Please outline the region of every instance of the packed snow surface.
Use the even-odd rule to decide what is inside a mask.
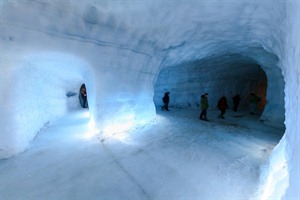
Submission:
[[[232,199],[252,199],[259,184],[259,177],[260,169],[267,161],[271,151],[281,138],[284,131],[267,126],[259,122],[259,116],[252,116],[245,112],[227,112],[224,120],[217,118],[219,112],[215,110],[208,110],[209,123],[198,119],[200,111],[196,109],[173,109],[169,113],[157,109],[157,115],[154,120],[144,126],[136,127],[125,132],[95,133],[89,126],[89,115],[88,110],[75,110],[68,115],[44,128],[26,151],[10,159],[0,160],[1,185],[0,189],[1,199],[131,199]]]

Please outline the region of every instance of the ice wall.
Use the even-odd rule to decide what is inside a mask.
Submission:
[[[293,156],[288,159],[289,168],[297,167],[294,149],[300,147],[291,139],[299,136],[296,134],[299,110],[295,113],[294,105],[300,102],[298,96],[294,96],[294,89],[299,87],[299,58],[295,57],[299,54],[297,26],[299,22],[298,9],[300,4],[287,1],[235,1],[231,2],[201,1],[145,1],[141,2],[131,1],[57,1],[45,0],[43,1],[1,1],[1,27],[1,138],[1,151],[8,155],[22,150],[46,122],[67,112],[67,107],[44,110],[45,107],[53,108],[54,104],[68,103],[63,94],[68,88],[65,83],[74,82],[74,87],[82,81],[87,84],[91,117],[98,127],[100,132],[109,131],[121,131],[140,123],[145,123],[155,115],[153,99],[159,102],[158,93],[170,87],[163,88],[165,79],[174,90],[174,102],[179,105],[197,106],[195,102],[204,90],[213,90],[212,95],[221,93],[220,87],[213,86],[220,76],[229,88],[235,83],[227,71],[243,77],[259,64],[267,76],[267,104],[262,117],[272,122],[282,122],[284,118],[283,88],[285,80],[287,140],[287,153]],[[47,74],[57,73],[55,66],[65,67],[69,72],[61,71],[64,76],[51,79]],[[205,77],[207,84],[198,83],[199,77],[193,72],[208,73]],[[29,121],[39,120],[41,115],[45,117],[35,126],[29,126]],[[31,97],[35,97],[37,106],[28,109],[27,105],[32,103]],[[50,58],[54,61],[51,66],[42,67],[40,63],[47,64]],[[158,94],[154,96],[154,87],[156,82],[161,86],[157,88]],[[181,98],[179,89],[187,92],[186,98]],[[41,80],[38,88],[32,79]],[[291,187],[287,194],[294,194],[295,190]],[[24,84],[29,88],[19,93]],[[293,27],[293,32],[286,33],[289,27]],[[36,95],[37,91],[43,91],[40,97]],[[22,95],[30,100],[22,101]],[[280,71],[284,71],[284,82]],[[61,96],[57,100],[56,90]],[[218,95],[211,97],[214,102]],[[291,179],[291,184],[295,184],[296,180]],[[62,59],[60,55],[66,55],[66,59]],[[6,149],[19,149],[10,152]],[[249,81],[244,83],[250,87]],[[188,86],[181,85],[184,81]],[[68,73],[74,71],[74,76]],[[290,173],[296,173],[293,168]],[[10,108],[17,108],[13,112]],[[20,121],[20,114],[24,115]],[[120,127],[115,130],[111,127]]]
[[[153,92],[153,78],[160,61],[155,55],[153,47],[149,48],[137,32],[130,32],[124,23],[116,20],[113,13],[103,13],[99,6],[82,2],[76,3],[65,1],[54,3],[50,1],[1,1],[1,104],[1,157],[8,157],[24,150],[42,127],[47,123],[58,118],[70,110],[66,109],[73,103],[65,95],[70,86],[76,93],[82,83],[86,83],[88,94],[89,107],[91,120],[100,131],[124,131],[139,123],[144,123],[155,116],[155,108],[152,102]],[[118,8],[112,5],[111,9]]]
[[[300,198],[299,190],[300,186],[299,180],[300,178],[299,154],[300,150],[299,139],[300,117],[299,119],[300,109],[299,105],[300,83],[299,79],[300,75],[300,44],[300,32],[299,28],[300,24],[300,1],[293,1],[287,3],[285,6],[287,13],[286,23],[284,25],[284,30],[288,30],[280,53],[281,57],[279,66],[282,68],[285,83],[285,117],[286,133],[279,143],[273,151],[269,162],[263,167],[261,175],[261,185],[258,191],[258,195],[255,196],[255,199],[261,199],[265,200],[270,199],[278,199],[295,200]]]
[[[226,77],[228,69],[233,64],[238,69],[238,63],[249,66],[259,64],[266,71],[270,85],[276,85],[277,92],[275,101],[273,89],[268,88],[267,100],[268,100],[266,116],[271,120],[277,117],[282,121],[283,111],[283,101],[282,82],[276,78],[280,76],[280,71],[276,66],[278,60],[272,48],[278,49],[277,39],[280,35],[272,23],[275,19],[278,23],[284,19],[281,4],[273,6],[277,12],[272,13],[264,12],[271,7],[266,3],[227,3],[221,6],[215,2],[178,2],[182,7],[170,2],[145,2],[141,5],[130,2],[122,3],[105,2],[89,3],[67,1],[52,3],[48,1],[13,1],[1,3],[3,13],[1,17],[2,41],[5,51],[2,57],[6,60],[18,60],[35,52],[63,53],[76,57],[85,62],[93,69],[94,82],[90,84],[91,90],[95,91],[94,98],[89,100],[91,112],[99,127],[114,126],[119,123],[146,121],[153,117],[155,113],[153,102],[153,86],[159,73],[168,67],[179,66],[183,63],[197,63],[202,71],[210,71],[206,86],[195,87],[194,94],[190,95],[188,100],[178,98],[172,99],[181,104],[194,104],[203,90],[209,90],[212,86],[209,80],[218,79],[213,73],[222,74],[220,78]],[[176,82],[188,69],[179,74],[175,74],[172,80]],[[187,81],[197,85],[198,80],[194,79]],[[239,73],[247,73],[247,69],[241,68]],[[227,63],[231,59],[235,59],[237,63]],[[261,24],[263,20],[271,23]],[[211,93],[216,93],[215,100],[219,89]],[[202,12],[198,12],[197,8],[202,8]],[[1,67],[5,67],[7,63],[2,63]],[[201,66],[204,59],[205,66]],[[251,12],[255,10],[255,15]]]
[[[300,17],[300,1],[296,1],[287,5],[288,15],[288,25],[290,28],[287,35],[287,44],[285,48],[285,58],[283,59],[284,73],[286,83],[285,92],[286,96],[285,97],[286,119],[286,131],[287,145],[284,147],[286,152],[287,162],[282,162],[287,165],[289,176],[289,186],[283,199],[300,199],[300,194],[299,190],[300,186],[300,164],[299,160],[300,156],[300,138],[299,134],[300,126],[300,61]]]
[[[300,167],[299,156],[300,149],[299,140],[300,120],[299,116],[300,112],[300,79],[299,81],[300,73],[300,36],[299,38],[300,32],[299,28],[300,26],[300,1],[293,1],[295,2],[290,2],[286,5],[287,15],[287,22],[286,26],[287,30],[286,45],[282,50],[283,56],[281,61],[286,84],[285,89],[286,129],[286,133],[284,137],[277,146],[278,150],[274,152],[270,162],[268,174],[268,179],[273,181],[266,186],[267,190],[267,194],[265,199],[299,199],[300,195],[299,191],[300,185]],[[286,173],[286,177],[282,175]],[[281,195],[275,195],[279,193]]]
[[[5,68],[1,67],[1,91],[1,149],[0,153],[2,158],[8,157],[25,149],[40,130],[40,129],[54,120],[79,107],[78,98],[78,91],[84,79],[91,79],[92,73],[84,63],[76,58],[64,54],[42,53],[35,53],[22,58],[14,59],[3,56],[1,63],[5,64]],[[74,96],[67,96],[68,92],[74,93]]]

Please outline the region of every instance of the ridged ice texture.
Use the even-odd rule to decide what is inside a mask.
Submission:
[[[217,77],[223,77],[233,70],[243,77],[259,64],[267,75],[267,104],[262,117],[274,122],[282,122],[284,118],[284,83],[286,95],[285,99],[287,111],[287,142],[294,150],[293,137],[298,137],[293,126],[298,123],[299,106],[295,107],[299,102],[294,92],[299,91],[299,44],[299,35],[295,23],[299,25],[299,4],[282,1],[150,1],[60,1],[44,0],[42,1],[1,1],[1,66],[1,103],[1,115],[7,116],[4,122],[1,116],[1,128],[5,123],[5,129],[1,129],[1,152],[7,149],[25,149],[27,144],[41,127],[42,121],[31,126],[28,134],[22,132],[33,121],[38,121],[42,118],[30,119],[32,108],[36,116],[58,117],[66,112],[53,108],[46,112],[35,107],[25,106],[25,102],[19,100],[22,96],[17,86],[21,83],[17,75],[23,70],[29,57],[31,63],[35,63],[46,54],[65,55],[69,58],[76,57],[73,61],[68,60],[64,65],[81,60],[89,70],[89,75],[83,81],[88,83],[91,104],[90,110],[92,116],[101,128],[110,123],[132,121],[136,124],[143,120],[150,120],[155,114],[153,101],[154,91],[161,92],[166,88],[159,87],[154,88],[155,84],[164,85],[161,80],[166,79],[169,84],[176,89],[178,83],[184,81],[190,84],[181,87],[185,90],[193,90],[194,95],[182,100],[179,95],[175,95],[173,100],[179,104],[193,104],[203,90],[213,90],[216,96],[212,98],[213,103],[222,89],[216,86]],[[208,85],[198,85],[198,76],[194,79],[195,73],[203,72],[210,74],[204,78]],[[51,97],[45,102],[42,97],[37,103],[41,107],[46,107],[56,100]],[[22,124],[16,118],[10,108],[21,108],[14,113],[22,113]],[[232,78],[222,82],[230,88],[234,82]],[[35,70],[31,71],[33,77],[41,72],[37,64]],[[66,88],[66,85],[54,84],[52,88]],[[46,82],[40,81],[40,88],[47,88]],[[36,83],[28,81],[27,87],[35,87]],[[22,136],[23,143],[18,141],[19,134],[26,134]],[[69,70],[75,73],[79,71],[70,67]],[[33,92],[42,92],[45,90],[27,90]],[[293,165],[296,161],[293,156],[290,161]],[[65,80],[72,77],[65,73]],[[285,72],[284,82],[281,70]],[[27,92],[28,97],[34,95]],[[168,70],[172,75],[167,76]],[[7,152],[13,154],[18,151]]]
[[[88,67],[92,69],[90,75],[95,79],[88,89],[93,92],[90,107],[93,117],[98,123],[99,127],[103,127],[107,124],[130,121],[138,122],[151,119],[155,113],[153,101],[154,87],[160,73],[164,74],[168,68],[173,68],[172,73],[168,78],[175,83],[189,74],[195,75],[195,71],[189,67],[182,69],[188,62],[199,65],[199,70],[209,74],[206,78],[207,85],[195,87],[195,92],[187,99],[174,96],[174,102],[181,104],[194,104],[203,89],[208,90],[213,89],[215,93],[220,93],[216,81],[220,78],[227,76],[227,72],[233,70],[230,65],[235,65],[233,69],[245,74],[250,66],[260,65],[266,73],[268,80],[267,108],[265,114],[271,122],[271,116],[275,116],[283,121],[283,83],[278,61],[282,55],[281,50],[284,38],[283,28],[285,17],[284,3],[270,4],[266,2],[209,2],[187,1],[169,2],[160,1],[139,3],[131,1],[124,2],[104,1],[97,2],[67,1],[54,2],[48,1],[13,1],[1,3],[2,12],[1,21],[1,38],[4,49],[1,68],[9,67],[15,69],[21,66],[28,56],[33,60],[39,59],[41,52],[45,54],[60,53],[76,57],[86,63]],[[186,81],[191,84],[183,87],[191,90],[195,84],[200,84],[196,78]],[[12,106],[17,104],[17,97],[9,96],[9,101]],[[235,84],[230,79],[222,81],[228,85]],[[9,78],[17,80],[16,73],[12,72]],[[21,112],[26,116],[31,113],[25,109]],[[239,69],[239,64],[249,66],[245,68]],[[13,121],[6,126],[11,127],[17,122]],[[273,97],[275,88],[277,92],[275,101]],[[57,115],[56,110],[52,109],[53,115]],[[7,89],[3,88],[4,94]],[[272,12],[267,11],[272,8]]]

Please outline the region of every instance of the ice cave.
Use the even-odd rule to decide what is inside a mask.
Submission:
[[[1,101],[0,164],[0,199],[264,199],[300,199],[299,143],[300,117],[300,3],[296,0],[264,1],[212,1],[208,0],[140,1],[128,0],[124,1],[22,0],[5,0],[0,2],[0,82]],[[237,94],[241,95],[240,111],[235,113],[228,109],[225,120],[216,119],[219,96],[225,95],[228,99],[228,107],[232,108],[231,97]],[[207,92],[210,105],[208,112],[211,122],[201,122],[198,118],[201,109],[200,96]],[[260,97],[255,116],[248,115],[249,103],[247,97],[253,91]],[[170,92],[170,112],[161,111],[162,96],[166,91]],[[84,84],[86,101],[80,96]]]

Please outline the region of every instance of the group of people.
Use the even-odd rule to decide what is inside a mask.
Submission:
[[[200,119],[206,121],[208,121],[207,116],[207,110],[209,107],[208,97],[208,93],[204,93],[206,94],[201,95],[200,106],[201,104],[201,112],[199,118]],[[218,101],[217,106],[220,111],[219,118],[224,119],[225,119],[224,115],[229,107],[228,106],[227,99],[224,94]],[[249,99],[250,107],[249,105],[250,114],[253,115],[257,107],[258,102],[260,101],[260,97],[259,97],[253,92],[251,92]],[[170,111],[169,110],[169,104],[170,98],[169,96],[170,92],[166,92],[163,98],[162,99],[164,104],[162,108],[162,110]],[[238,94],[232,98],[233,102],[233,111],[236,112],[240,103],[241,99],[240,95]]]
[[[200,100],[201,106],[202,111],[201,111],[199,119],[206,121],[208,121],[207,116],[207,110],[209,106],[208,101],[208,93],[205,93],[205,94],[201,96],[201,102]],[[219,118],[224,119],[225,119],[224,115],[228,106],[227,99],[224,94],[218,101],[217,106],[220,111]],[[234,102],[234,109],[236,112],[239,103],[240,101],[239,94],[232,98],[237,100],[235,101]]]
[[[207,116],[207,110],[209,106],[207,96],[208,98],[208,93],[205,93],[205,94],[201,96],[201,108],[202,110],[199,119],[206,121],[208,121]],[[218,101],[217,106],[220,111],[219,118],[224,119],[225,119],[224,115],[229,107],[228,106],[227,99],[224,94]],[[257,107],[258,102],[260,101],[260,97],[259,97],[253,92],[251,92],[249,99],[249,106],[250,114],[253,116]],[[239,93],[232,98],[233,102],[233,111],[236,113],[241,100]]]

